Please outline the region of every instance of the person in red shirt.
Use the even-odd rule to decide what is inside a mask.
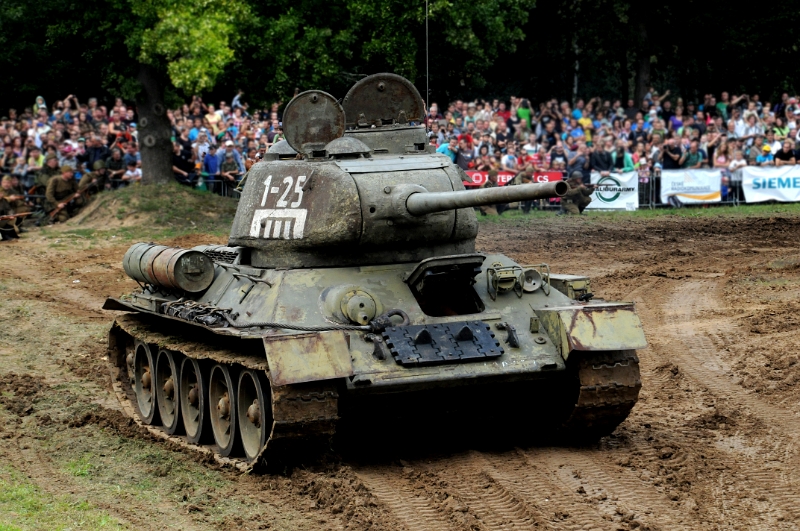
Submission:
[[[533,166],[535,171],[549,171],[550,167],[550,156],[545,147],[540,147],[538,153],[536,153],[531,157]]]
[[[505,102],[500,102],[498,108],[498,109],[495,114],[498,116],[502,117],[503,121],[506,122],[508,121],[511,115],[511,113],[506,107],[506,106]]]

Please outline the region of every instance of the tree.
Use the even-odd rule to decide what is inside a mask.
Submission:
[[[93,80],[112,94],[136,100],[141,138],[143,181],[165,182],[171,179],[171,133],[166,111],[168,94],[178,89],[187,95],[213,87],[234,55],[232,45],[238,24],[248,16],[247,6],[231,0],[129,0],[128,4],[106,0],[45,0],[41,3],[29,3],[19,0],[1,0],[0,19],[4,30],[0,42],[9,45],[0,55],[0,64],[15,74],[11,82],[39,89],[51,82],[75,90],[74,78]],[[19,60],[41,61],[45,68],[29,70],[20,67]]]
[[[425,0],[310,0],[300,3],[287,0],[270,2],[253,2],[251,9],[253,16],[242,30],[243,36],[237,42],[236,58],[229,71],[249,93],[258,98],[289,98],[297,87],[323,87],[342,97],[352,84],[364,75],[385,71],[401,74],[422,87],[425,82]],[[487,81],[485,74],[500,54],[513,52],[517,44],[526,36],[520,30],[536,0],[486,0],[479,2],[459,0],[429,0],[429,17],[430,85],[434,94],[445,96],[450,88],[483,89]]]

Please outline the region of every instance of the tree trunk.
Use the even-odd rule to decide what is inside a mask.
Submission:
[[[651,56],[649,52],[650,49],[648,45],[646,25],[641,21],[639,24],[639,45],[637,53],[636,90],[635,92],[636,104],[640,105],[648,91],[650,85],[651,61],[650,63]]]
[[[150,65],[140,64],[138,79],[142,89],[136,102],[139,119],[138,127],[142,167],[142,180],[143,184],[156,183],[163,184],[173,180],[172,161],[171,125],[167,115],[164,100],[164,83],[159,75]]]
[[[620,96],[622,103],[622,109],[626,108],[629,97],[629,78],[628,63],[627,48],[622,45],[619,57],[619,76],[621,84]]]

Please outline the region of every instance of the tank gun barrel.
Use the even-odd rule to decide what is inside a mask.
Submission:
[[[411,194],[406,201],[406,206],[410,214],[418,216],[436,212],[494,204],[554,198],[564,196],[568,190],[568,184],[564,181],[546,183],[528,184],[461,191],[439,192],[420,192]]]

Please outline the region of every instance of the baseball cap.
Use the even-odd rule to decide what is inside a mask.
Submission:
[[[234,146],[234,142],[230,140],[229,140],[225,142],[225,146],[227,147],[230,146]]]
[[[771,147],[769,145],[765,145],[762,147],[762,151],[767,152],[771,152]]]

